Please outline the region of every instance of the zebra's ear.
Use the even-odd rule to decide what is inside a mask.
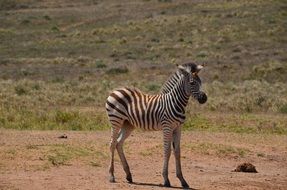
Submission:
[[[204,65],[197,65],[197,73],[201,71],[203,69]]]
[[[197,69],[199,72],[202,68],[203,70],[203,66],[201,65],[197,65]]]
[[[185,66],[184,68],[182,65],[178,65],[177,63],[177,67],[180,69],[185,70]]]
[[[203,65],[197,65],[196,67],[196,71],[191,74],[196,75],[204,68],[205,64],[201,64]]]
[[[188,74],[189,73],[186,68],[187,67],[185,67],[181,65],[177,65],[177,66],[179,70],[182,74]]]

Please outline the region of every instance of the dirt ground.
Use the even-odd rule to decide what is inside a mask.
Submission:
[[[0,189],[117,189],[166,189],[162,186],[163,180],[161,174],[163,161],[161,132],[147,132],[135,131],[125,144],[125,151],[133,176],[134,184],[127,183],[118,156],[116,156],[115,172],[116,183],[108,183],[109,149],[108,151],[109,131],[80,132],[52,131],[17,131],[0,129]],[[286,189],[287,185],[287,137],[282,135],[270,135],[225,133],[193,132],[183,132],[182,139],[182,164],[184,176],[192,189]],[[255,165],[258,173],[250,173],[232,172],[239,163],[249,162]],[[175,168],[173,154],[170,160],[169,176],[173,188],[181,188],[179,181],[175,176]],[[67,135],[67,138],[57,138],[63,134]]]

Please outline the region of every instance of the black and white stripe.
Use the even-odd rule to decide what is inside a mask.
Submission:
[[[173,142],[176,160],[176,173],[181,182],[183,187],[189,187],[182,175],[180,161],[180,136],[181,126],[185,119],[185,108],[188,102],[190,96],[192,96],[200,101],[200,97],[207,95],[200,91],[201,82],[197,74],[202,67],[193,63],[183,64],[178,66],[178,70],[165,84],[160,94],[156,95],[148,95],[143,93],[137,89],[123,88],[113,91],[108,98],[106,104],[106,108],[109,119],[112,125],[111,146],[110,144],[111,156],[111,161],[109,170],[111,183],[115,181],[114,174],[114,150],[117,149],[129,182],[132,182],[132,177],[122,147],[124,141],[130,134],[133,129],[137,127],[147,130],[163,130],[164,146],[164,166],[163,170],[164,184],[166,186],[171,186],[168,177],[168,163],[171,152],[171,142]]]

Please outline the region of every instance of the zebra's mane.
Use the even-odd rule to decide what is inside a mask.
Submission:
[[[177,70],[174,74],[170,76],[170,77],[164,84],[161,89],[160,94],[166,94],[170,92],[175,86],[181,78],[181,76],[179,70]]]

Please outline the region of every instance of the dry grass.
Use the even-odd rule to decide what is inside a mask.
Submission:
[[[254,132],[262,131],[281,134],[286,134],[285,114],[287,105],[286,66],[286,38],[284,1],[231,1],[221,0],[215,3],[211,1],[159,1],[155,0],[145,1],[140,0],[119,2],[114,0],[100,1],[42,1],[28,0],[22,1],[15,0],[11,1],[1,1],[0,53],[0,127],[19,129],[46,129],[92,130],[105,129],[108,125],[104,110],[105,100],[111,90],[121,86],[134,86],[148,93],[157,93],[162,84],[175,69],[174,64],[192,60],[209,63],[201,75],[204,83],[203,87],[209,98],[207,104],[202,106],[192,102],[188,108],[188,120],[185,128],[232,131],[237,132]],[[208,115],[217,116],[225,112],[230,112],[241,115],[248,113],[257,117],[256,121],[249,119],[235,118],[231,115],[223,114],[226,118],[221,123]],[[267,115],[276,115],[275,119]],[[201,116],[194,117],[197,112]],[[199,122],[199,117],[204,119]]]

